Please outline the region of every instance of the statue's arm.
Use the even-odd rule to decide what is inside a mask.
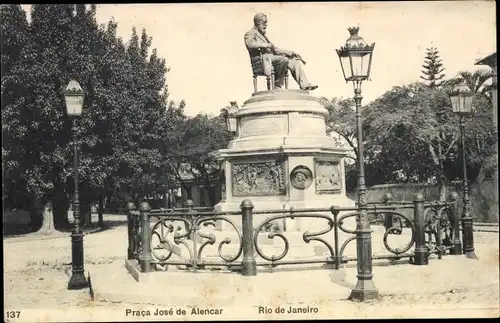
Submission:
[[[250,32],[246,32],[245,35],[244,40],[245,38],[245,44],[248,49],[254,49],[265,48],[269,48],[270,46],[270,44],[261,40],[256,38],[254,34]]]
[[[287,56],[289,57],[294,56],[295,53],[293,51],[280,48],[275,47],[277,48],[275,48],[276,55],[280,55]]]

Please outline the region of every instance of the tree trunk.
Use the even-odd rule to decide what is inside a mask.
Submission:
[[[104,199],[104,194],[101,193],[99,197],[98,214],[98,223],[100,227],[103,227],[104,225],[103,217]]]
[[[92,224],[91,222],[90,205],[89,201],[85,198],[81,198],[80,201],[80,217],[83,227],[88,227]]]
[[[210,205],[210,207],[212,207],[216,204],[215,201],[215,187],[209,186],[206,187],[207,191]]]
[[[28,204],[27,209],[30,213],[31,217],[31,224],[33,228],[40,227],[42,226],[43,222],[43,217],[40,213],[36,206],[36,198],[34,197],[30,197]]]
[[[186,192],[186,199],[185,199],[186,201],[190,199],[192,199],[192,185],[186,184],[182,182],[181,183],[182,186]]]
[[[69,229],[70,225],[68,218],[69,201],[62,183],[56,183],[54,198],[53,209],[54,224],[56,229],[60,230]]]
[[[89,201],[84,205],[84,209],[85,221],[87,226],[90,227],[92,226],[91,207],[91,204]]]
[[[445,201],[446,199],[446,182],[444,174],[443,155],[443,149],[441,139],[442,133],[441,135],[441,131],[438,136],[438,168],[439,174],[438,174],[439,196],[439,201]]]
[[[43,218],[42,227],[36,232],[38,233],[47,235],[53,233],[57,231],[55,228],[54,223],[54,218],[53,214],[52,201],[48,200],[45,204],[42,212]]]
[[[446,183],[446,179],[444,175],[444,167],[442,162],[440,162],[439,165],[438,183],[439,193],[439,201],[445,201],[446,199],[446,188],[447,190]]]
[[[104,212],[108,213],[112,213],[110,211],[110,204],[112,201],[112,195],[109,191],[105,193],[104,206]]]

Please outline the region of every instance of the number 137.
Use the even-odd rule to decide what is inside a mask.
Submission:
[[[22,312],[18,311],[7,311],[6,314],[6,318],[18,318],[20,317],[20,313]]]

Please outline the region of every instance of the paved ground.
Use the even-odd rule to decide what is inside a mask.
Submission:
[[[281,271],[270,273],[260,272],[254,277],[243,277],[237,274],[160,272],[153,274],[151,283],[137,283],[124,267],[127,235],[125,226],[119,226],[109,230],[85,236],[85,253],[86,269],[90,272],[96,300],[91,301],[87,290],[69,292],[66,288],[69,276],[71,252],[69,236],[55,236],[49,239],[35,239],[30,236],[4,240],[4,290],[5,310],[20,311],[19,318],[9,320],[19,322],[155,320],[179,319],[183,320],[322,318],[385,317],[499,317],[499,233],[475,233],[476,252],[480,260],[473,260],[460,256],[445,256],[442,260],[432,259],[428,266],[401,265],[380,267],[374,266],[374,281],[380,293],[379,300],[369,303],[353,303],[345,300],[356,282],[355,268],[342,268],[337,270]],[[213,313],[201,316],[191,313],[193,307],[214,309]],[[291,306],[308,308],[309,313],[286,313]],[[277,307],[285,308],[285,314],[275,313]],[[163,310],[162,315],[154,315],[157,309]],[[115,216],[117,222],[125,217]],[[272,314],[262,313],[269,308]],[[217,314],[215,309],[220,309],[222,313]]]

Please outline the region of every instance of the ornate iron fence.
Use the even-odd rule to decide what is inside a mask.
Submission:
[[[261,211],[254,213],[251,201],[245,200],[241,206],[241,212],[216,213],[212,208],[195,208],[190,200],[185,209],[163,209],[151,210],[147,203],[142,202],[137,213],[132,202],[128,204],[128,259],[138,261],[142,272],[148,272],[152,270],[166,270],[170,265],[189,270],[199,270],[207,267],[222,268],[240,272],[244,275],[256,275],[258,266],[267,266],[271,268],[283,265],[320,264],[337,269],[343,264],[353,261],[360,261],[356,255],[350,256],[345,254],[348,247],[356,238],[357,229],[345,227],[348,221],[360,221],[358,208],[344,208],[334,206],[322,209],[298,209]],[[454,192],[446,202],[430,202],[417,195],[413,202],[396,202],[386,199],[381,203],[368,205],[369,220],[378,231],[382,230],[382,241],[373,241],[383,247],[383,253],[372,255],[373,259],[387,259],[393,263],[398,259],[408,258],[410,263],[417,265],[427,265],[430,256],[436,254],[439,259],[446,254],[462,254],[462,244],[460,240],[460,217],[457,201],[458,195]],[[324,225],[315,231],[291,232],[285,230],[277,223],[296,219],[317,220],[324,221]],[[300,235],[300,242],[307,245],[313,242],[324,250],[323,254],[316,256],[305,256],[293,257],[289,255],[291,248],[299,248],[297,239],[290,241]],[[277,252],[270,252],[263,241],[280,241]],[[395,236],[405,240],[402,246],[395,247],[390,241]],[[268,216],[264,220],[254,224],[255,215]],[[216,230],[224,222],[227,228],[223,230]]]

